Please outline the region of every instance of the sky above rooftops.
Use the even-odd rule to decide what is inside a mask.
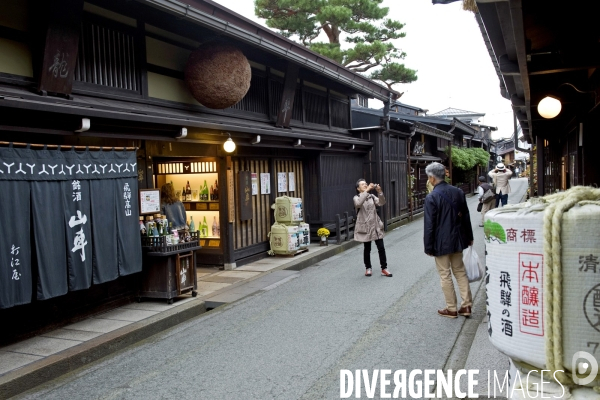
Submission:
[[[408,54],[404,62],[407,67],[418,70],[418,81],[411,84],[394,86],[396,91],[404,92],[399,101],[406,104],[429,110],[430,115],[448,108],[453,108],[486,114],[478,121],[482,124],[499,128],[491,134],[494,139],[511,136],[513,131],[512,109],[509,101],[500,96],[499,81],[473,13],[462,10],[462,2],[456,2],[444,5],[433,5],[430,0],[385,0],[383,5],[390,8],[388,16],[405,24],[406,37],[396,41],[396,46]],[[266,26],[263,21],[254,16],[254,2],[250,0],[214,0],[218,3],[247,18]],[[370,99],[369,106],[375,108],[381,108],[383,103]]]

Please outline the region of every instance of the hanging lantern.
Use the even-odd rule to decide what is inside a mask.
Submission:
[[[222,109],[232,106],[240,101],[246,94],[250,87],[251,75],[251,68],[249,62],[241,51],[233,45],[218,41],[211,41],[203,44],[190,54],[184,71],[185,81],[193,97],[204,106],[214,109]]]

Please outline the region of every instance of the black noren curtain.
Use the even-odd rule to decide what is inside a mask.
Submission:
[[[139,236],[138,213],[137,164],[135,152],[119,151],[76,151],[0,148],[0,226],[5,227],[0,244],[0,265],[4,272],[0,273],[0,309],[28,303],[32,300],[32,268],[37,268],[37,299],[42,300],[65,294],[69,291],[85,289],[94,284],[110,281],[120,276],[141,271],[142,257]]]

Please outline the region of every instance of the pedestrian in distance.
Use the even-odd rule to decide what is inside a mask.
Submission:
[[[434,162],[426,167],[426,172],[428,179],[434,187],[433,191],[426,197],[424,209],[424,250],[427,255],[434,257],[440,280],[446,304],[446,308],[437,311],[440,316],[456,319],[458,315],[469,317],[472,311],[472,296],[461,252],[473,243],[473,233],[470,220],[470,216],[463,191],[445,182],[444,165]],[[457,310],[457,301],[452,278],[453,274],[458,284],[462,301],[460,309]]]
[[[480,176],[478,179],[479,183],[478,192],[478,197],[479,201],[482,205],[481,212],[481,216],[482,220],[479,226],[483,228],[485,220],[484,219],[486,212],[494,208],[495,208],[495,198],[484,202],[484,195],[489,189],[493,194],[493,189],[492,185],[488,184],[486,180],[485,176]]]
[[[507,169],[503,163],[498,163],[495,169],[490,171],[488,174],[493,180],[495,185],[496,197],[495,207],[497,208],[501,202],[504,207],[507,203],[508,195],[511,191],[509,180],[513,173],[510,169]]]
[[[386,254],[383,241],[384,234],[383,229],[383,223],[377,214],[376,207],[384,205],[386,201],[381,187],[377,184],[371,183],[367,185],[365,179],[359,179],[356,183],[356,189],[358,193],[353,199],[357,214],[354,237],[356,241],[364,243],[364,252],[365,276],[369,277],[372,276],[372,271],[370,255],[372,241],[375,241],[378,251],[381,269],[381,275],[387,277],[392,277],[392,273],[387,270],[387,263]],[[377,191],[377,196],[368,193],[374,189]]]

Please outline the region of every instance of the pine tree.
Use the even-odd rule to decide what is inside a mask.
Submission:
[[[390,9],[380,6],[383,0],[255,0],[255,14],[260,18],[266,19],[266,24],[288,38],[297,39],[308,48],[334,60],[352,70],[363,73],[370,71],[369,78],[384,82],[391,91],[394,84],[401,83],[410,83],[417,80],[416,72],[395,61],[404,59],[407,55],[396,47],[392,41],[406,36],[402,30],[405,25],[398,21],[386,18]],[[350,44],[349,48],[341,49],[341,33],[345,33],[344,41]],[[323,31],[327,36],[328,42],[315,41]]]

